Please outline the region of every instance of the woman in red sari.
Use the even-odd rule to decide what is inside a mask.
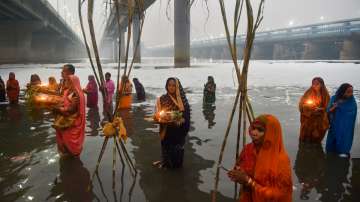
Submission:
[[[82,90],[80,84],[78,77],[74,75],[70,75],[68,79],[66,79],[66,88],[63,95],[63,106],[55,110],[63,116],[71,116],[75,118],[71,126],[65,129],[56,129],[56,134],[58,149],[60,154],[63,155],[79,156],[81,152],[83,147],[85,126],[85,98]]]
[[[324,83],[323,79],[319,77],[315,77],[312,81],[312,85],[305,93],[301,98],[299,104],[299,109],[301,114],[300,121],[301,122],[300,135],[299,139],[303,142],[306,141],[316,143],[320,143],[323,139],[327,130],[329,127],[329,123],[327,115],[326,109],[328,105],[330,98],[328,91]]]
[[[15,78],[15,74],[12,72],[10,72],[9,75],[9,79],[8,79],[6,87],[7,93],[8,98],[10,103],[13,104],[17,104],[18,102],[20,89],[18,81]]]
[[[249,133],[252,140],[252,143],[247,144],[242,151],[234,169],[228,172],[229,177],[232,181],[243,184],[240,193],[240,202],[263,202],[267,201],[286,202],[292,201],[292,183],[290,161],[282,141],[282,133],[280,124],[277,118],[271,115],[261,115],[253,121],[249,128]]]

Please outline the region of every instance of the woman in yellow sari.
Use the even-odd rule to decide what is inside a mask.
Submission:
[[[329,127],[329,123],[326,111],[326,108],[329,102],[330,98],[328,91],[324,83],[323,79],[319,77],[315,77],[312,81],[312,85],[305,93],[301,98],[299,104],[299,109],[301,114],[300,121],[301,122],[300,135],[299,139],[303,142],[306,141],[316,143],[320,143],[323,139],[327,130]]]
[[[242,151],[234,169],[228,172],[229,178],[233,181],[243,185],[240,191],[240,197],[239,202],[265,202],[269,201],[284,202],[288,202],[292,201],[292,182],[290,161],[282,141],[282,133],[280,124],[277,118],[271,115],[261,115],[252,122],[249,128],[249,133],[252,140],[252,143],[247,144]]]

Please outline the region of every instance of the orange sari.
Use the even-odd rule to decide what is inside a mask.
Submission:
[[[18,103],[20,89],[18,81],[15,79],[9,79],[7,82],[6,88],[7,90],[7,95],[10,103]]]
[[[132,100],[132,84],[128,81],[126,81],[124,90],[123,88],[122,90],[122,82],[119,87],[121,93],[119,94],[121,95],[119,101],[119,109],[129,109],[131,108]]]
[[[308,141],[318,143],[322,141],[328,128],[329,128],[329,123],[326,111],[326,108],[329,102],[330,98],[329,94],[325,91],[324,95],[317,96],[315,92],[311,88],[301,97],[299,104],[299,108],[301,115],[300,120],[301,124],[300,131],[300,141]],[[316,108],[322,108],[322,111],[316,111]],[[307,103],[310,99],[313,103]]]
[[[280,124],[276,117],[269,115],[263,115],[257,118],[257,120],[266,121],[266,129],[264,142],[258,153],[256,152],[255,145],[252,143],[246,145],[242,151],[235,168],[244,170],[256,183],[255,187],[244,185],[240,191],[240,202],[263,202],[267,201],[286,202],[292,201],[292,184],[290,160],[285,150],[282,139],[282,133]]]

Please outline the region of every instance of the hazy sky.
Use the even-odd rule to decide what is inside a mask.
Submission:
[[[289,23],[293,26],[303,25],[315,23],[323,21],[330,21],[342,19],[360,17],[360,0],[266,0],[264,18],[261,29],[273,29],[287,27]],[[197,0],[196,4],[191,10],[191,39],[215,36],[219,36],[224,33],[224,29],[218,0],[208,0],[209,13],[206,11],[205,0]],[[144,26],[144,34],[142,40],[146,46],[161,44],[173,43],[173,23],[166,18],[166,8],[167,0],[157,0],[147,11],[146,21]],[[234,4],[235,0],[225,0],[230,20],[230,15],[233,15]],[[173,19],[173,8],[169,9],[171,18]],[[255,6],[260,0],[253,0]],[[210,16],[206,22],[206,15]],[[173,5],[173,0],[170,5]]]
[[[323,21],[332,21],[342,19],[360,17],[360,0],[266,0],[265,6],[264,21],[259,29],[273,29],[287,27],[291,24],[294,26],[316,23]],[[173,0],[171,0],[169,11],[170,21],[166,18],[166,8],[168,0],[158,0],[146,11],[146,20],[144,26],[142,41],[146,46],[173,43]],[[206,9],[205,0],[197,0],[191,11],[191,39],[201,38],[213,36],[219,36],[225,33],[218,0],[207,0],[208,3],[209,13]],[[77,10],[77,0],[47,0],[52,4],[55,9],[59,8],[60,13],[79,35],[80,34]],[[105,0],[95,0],[95,7],[94,16],[95,25],[98,35],[102,30],[105,22],[104,18],[105,8],[104,4]],[[225,0],[230,21],[233,11],[235,0]],[[255,8],[259,0],[252,0]],[[86,15],[86,9],[84,8],[84,15]],[[207,14],[209,17],[207,20]]]

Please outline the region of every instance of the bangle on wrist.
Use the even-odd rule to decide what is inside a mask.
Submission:
[[[256,183],[251,177],[247,177],[249,178],[247,182],[247,185],[253,188],[255,188],[256,184]]]

